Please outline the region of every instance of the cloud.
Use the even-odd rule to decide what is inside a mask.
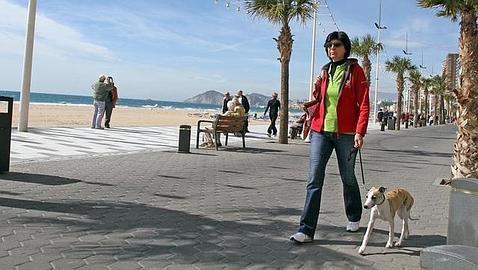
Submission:
[[[34,53],[38,56],[45,55],[59,57],[73,57],[98,58],[106,60],[111,60],[115,58],[112,52],[105,47],[89,41],[79,32],[72,28],[57,22],[37,12],[36,19]],[[0,52],[22,55],[24,46],[26,29],[26,17],[27,11],[25,7],[19,6],[7,1],[0,1],[0,16],[3,20],[0,20],[0,37],[2,41],[0,44]]]

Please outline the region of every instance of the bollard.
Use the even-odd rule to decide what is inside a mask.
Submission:
[[[13,98],[9,97],[0,96],[0,102],[7,102],[6,111],[0,111],[0,173],[9,171],[10,160],[11,138],[12,117],[13,109]]]
[[[178,153],[190,153],[190,144],[191,130],[191,126],[189,125],[180,125],[179,136],[178,149]]]

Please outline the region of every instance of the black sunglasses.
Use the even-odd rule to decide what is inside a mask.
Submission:
[[[327,48],[331,48],[333,46],[336,48],[344,46],[343,45],[343,43],[339,42],[328,42],[326,45]]]

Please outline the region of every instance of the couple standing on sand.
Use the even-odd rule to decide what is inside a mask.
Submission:
[[[105,127],[110,129],[110,122],[113,109],[115,106],[118,99],[117,89],[114,84],[112,77],[107,77],[104,75],[100,75],[98,79],[92,86],[93,91],[94,109],[93,117],[92,121],[91,128],[98,129],[104,129],[101,124],[105,111],[106,111]]]

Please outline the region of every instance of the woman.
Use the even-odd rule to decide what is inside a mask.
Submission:
[[[106,117],[105,122],[105,126],[106,128],[110,128],[110,123],[113,109],[113,107],[114,109],[118,99],[117,88],[114,83],[113,78],[109,76],[108,78],[107,76],[107,84],[108,84],[113,87],[112,88],[109,94],[105,104]]]
[[[313,110],[308,109],[311,130],[310,139],[311,143],[310,150],[309,175],[306,191],[305,205],[301,218],[298,232],[289,238],[298,243],[311,242],[314,238],[319,215],[322,189],[324,181],[326,166],[334,148],[343,185],[343,193],[346,213],[348,221],[345,230],[353,232],[358,231],[362,212],[361,198],[358,184],[354,172],[356,153],[353,148],[361,148],[363,144],[363,138],[367,129],[369,113],[369,93],[368,84],[362,69],[358,64],[356,59],[349,59],[351,44],[349,37],[343,32],[332,32],[327,37],[324,46],[327,54],[331,62],[323,67],[320,75],[315,84],[314,97],[316,102]]]

